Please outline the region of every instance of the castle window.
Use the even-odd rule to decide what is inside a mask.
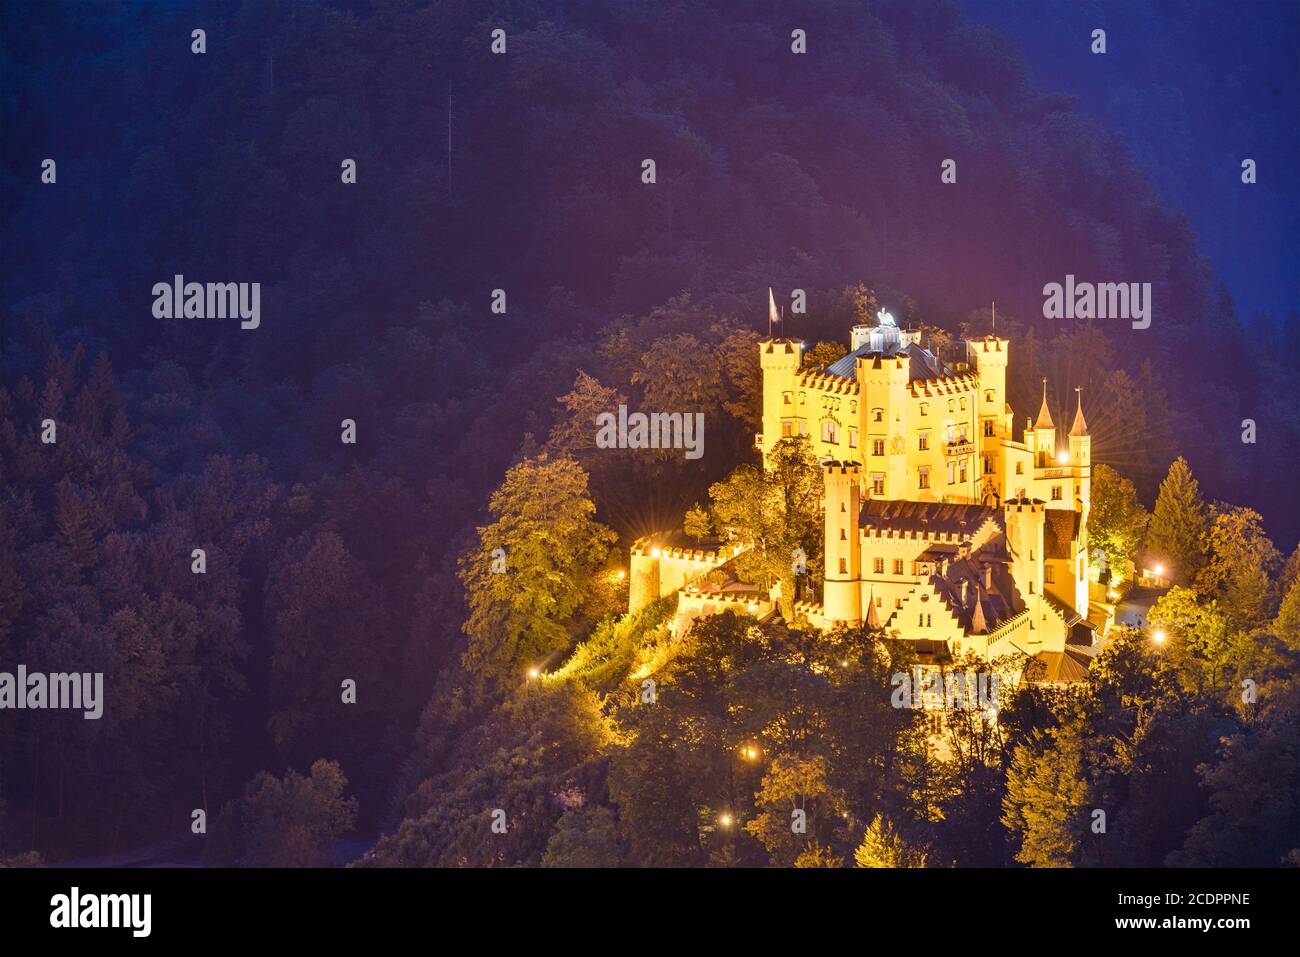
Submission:
[[[983,436],[990,437],[994,435],[994,419],[985,419],[983,423]]]
[[[857,400],[850,400],[849,407],[850,413],[857,413]]]
[[[873,573],[879,575],[884,574],[884,558],[878,557],[873,559]]]
[[[1035,561],[1035,554],[1033,549],[1029,549],[1028,556],[1030,562]]]
[[[918,471],[918,487],[922,489],[927,489],[930,487],[929,480],[930,467],[921,467]]]
[[[962,423],[959,430],[959,441],[963,443],[967,442],[968,438],[967,425]]]
[[[1051,490],[1051,500],[1058,501],[1062,499],[1062,490],[1060,484],[1053,486]]]
[[[963,459],[959,465],[959,480],[963,482],[967,481],[967,462]]]
[[[904,572],[904,561],[901,559],[893,559],[893,574],[901,576]],[[900,605],[901,607],[901,600]]]
[[[994,391],[990,389],[985,391],[985,401],[990,403],[994,402]]]
[[[1035,583],[1032,581],[1030,581],[1028,587],[1029,594],[1035,594]]]
[[[872,456],[883,456],[885,453],[885,443],[884,439],[877,438],[872,440]]]
[[[983,456],[984,468],[984,474],[992,474],[994,471],[992,456]]]
[[[1023,475],[1023,462],[1017,461],[1015,469],[1015,474],[1019,475]]]
[[[1047,584],[1054,584],[1055,580],[1054,567],[1050,566],[1046,566],[1044,570],[1044,579]]]
[[[791,421],[782,421],[782,436],[787,438],[793,436],[795,423]]]
[[[833,421],[825,421],[822,426],[822,441],[834,444],[837,444],[836,425]]]
[[[875,597],[875,604],[877,608],[881,608],[884,600],[880,597]]]
[[[800,424],[800,434],[806,437],[809,433],[809,429],[807,421],[803,420]]]
[[[857,448],[858,442],[858,430],[855,428],[848,428],[848,443],[850,448]]]
[[[955,400],[949,398],[948,403],[948,411],[951,412],[955,410]]]
[[[920,416],[928,416],[928,403],[922,402],[920,405]]]
[[[806,403],[806,393],[803,391],[799,391],[799,402],[801,405]]]
[[[873,421],[878,422],[883,422],[883,408],[876,408],[872,410]]]
[[[847,539],[846,530],[842,527],[840,530],[840,541],[846,541]]]
[[[929,448],[929,432],[923,432],[918,435],[918,450],[925,451]]]
[[[844,558],[840,558],[838,561],[838,566],[839,574],[843,575],[847,574],[847,560]]]
[[[785,405],[793,405],[793,393],[789,391],[782,392],[784,406]]]
[[[951,461],[947,463],[948,481],[949,484],[954,484],[956,480],[956,463]]]
[[[965,397],[961,397],[959,401],[959,408],[964,411],[966,408],[966,401]]]
[[[885,477],[883,473],[872,473],[872,490],[874,495],[884,495],[884,487]]]
[[[895,598],[895,610],[901,610],[902,606],[902,598]]]

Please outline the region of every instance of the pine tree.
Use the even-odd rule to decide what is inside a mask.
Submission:
[[[861,843],[854,852],[855,866],[859,868],[882,868],[925,867],[926,857],[924,852],[911,848],[883,816],[878,813],[868,826]]]
[[[1149,560],[1163,564],[1172,580],[1184,584],[1192,582],[1205,563],[1205,536],[1208,524],[1206,508],[1196,481],[1186,460],[1180,456],[1172,464],[1160,488],[1147,533],[1145,550]]]

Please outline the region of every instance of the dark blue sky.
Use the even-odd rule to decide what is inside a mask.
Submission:
[[[1230,3],[1195,0],[1094,0],[1087,2],[1032,0],[959,0],[969,18],[994,28],[1018,45],[1036,85],[1078,96],[1078,111],[1098,120],[1120,137],[1149,175],[1168,206],[1185,212],[1205,253],[1229,290],[1243,321],[1265,311],[1279,318],[1300,305],[1300,151],[1300,0],[1240,0]],[[1245,187],[1239,178],[1242,158],[1258,161],[1258,184]],[[1092,29],[1107,30],[1107,54],[1090,53]]]

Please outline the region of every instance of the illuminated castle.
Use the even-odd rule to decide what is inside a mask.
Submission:
[[[1052,681],[1080,677],[1109,618],[1104,605],[1090,603],[1087,526],[1090,503],[1091,441],[1079,399],[1070,432],[1060,442],[1044,396],[1037,418],[1026,423],[1022,441],[1013,436],[1013,413],[1005,398],[1009,340],[991,336],[965,341],[964,360],[950,365],[920,344],[920,333],[901,329],[883,312],[878,325],[853,327],[850,353],[823,369],[804,368],[801,342],[778,338],[759,343],[763,382],[763,428],[755,444],[768,454],[782,438],[806,435],[823,467],[825,498],[823,601],[797,603],[797,614],[821,629],[840,623],[870,625],[943,654],[972,652],[987,660],[1014,651],[1041,656]],[[693,587],[690,580],[726,563],[723,553],[673,552],[671,573],[659,582],[662,550],[642,542],[632,553],[632,608],[680,587],[679,621],[735,605],[761,617],[773,609],[771,596],[735,585],[730,594]]]

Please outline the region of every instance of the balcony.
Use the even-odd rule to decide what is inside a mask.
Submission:
[[[976,450],[975,444],[969,441],[960,441],[951,443],[945,443],[943,447],[945,456],[956,457],[974,454]]]

